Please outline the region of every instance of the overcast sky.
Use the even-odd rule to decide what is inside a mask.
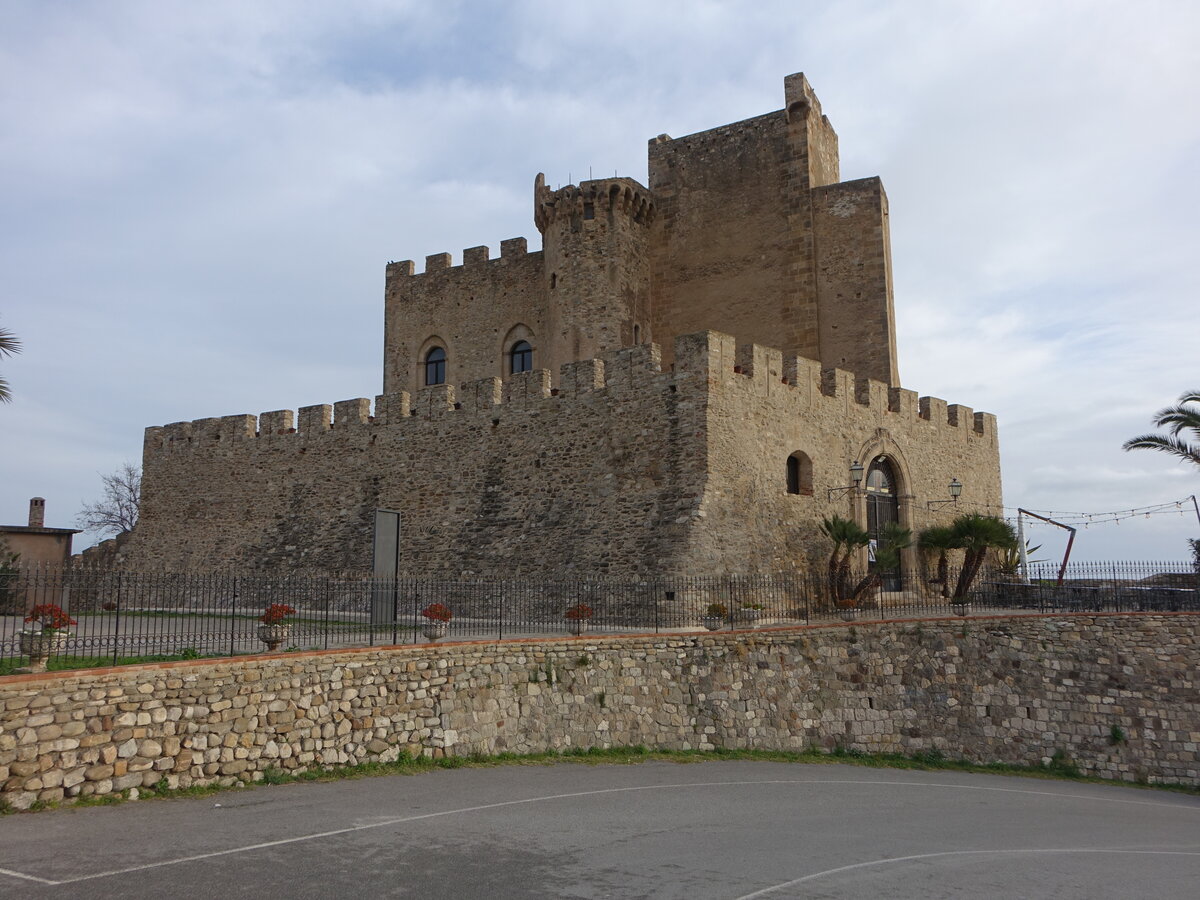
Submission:
[[[98,497],[101,473],[139,459],[144,426],[372,396],[381,391],[384,264],[462,248],[522,235],[541,246],[532,218],[532,179],[541,170],[553,186],[615,171],[646,182],[646,139],[663,132],[679,136],[782,108],[784,75],[805,71],[840,137],[843,179],[880,175],[889,194],[901,379],[905,387],[999,415],[1006,505],[1043,510],[1105,512],[1176,500],[1200,491],[1200,473],[1157,453],[1120,451],[1122,440],[1150,429],[1151,414],[1200,382],[1196,334],[1200,132],[1200,5],[1190,2],[699,2],[402,2],[398,0],[63,2],[5,0],[0,6],[0,325],[18,333],[25,352],[0,364],[15,401],[0,407],[0,523],[25,524],[29,496],[47,497],[47,525],[70,528],[82,501]],[[1200,528],[1189,502],[1183,512],[1081,530],[1077,558],[1182,559]],[[1052,530],[1033,532],[1055,554],[1063,543]]]

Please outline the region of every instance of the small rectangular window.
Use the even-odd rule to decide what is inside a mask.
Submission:
[[[594,204],[590,202],[585,202],[583,209],[583,216],[585,220],[589,220],[594,219],[595,214],[594,209]]]

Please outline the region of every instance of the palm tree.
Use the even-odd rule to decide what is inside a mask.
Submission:
[[[951,526],[932,526],[921,531],[918,542],[921,549],[938,552],[937,575],[934,583],[940,584],[943,598],[949,596],[947,551],[958,548],[957,539]]]
[[[0,327],[0,357],[10,356],[20,352],[21,347],[20,342],[12,332]],[[0,402],[11,402],[11,392],[8,383],[0,377]]]
[[[973,513],[960,516],[951,526],[957,545],[965,551],[965,556],[952,598],[951,603],[965,603],[969,590],[983,563],[989,550],[993,548],[1010,549],[1016,546],[1016,538],[1012,528],[1008,523],[998,518]]]
[[[860,597],[875,589],[881,582],[883,573],[897,570],[900,565],[900,551],[912,544],[912,534],[910,530],[902,526],[897,522],[889,522],[884,525],[879,543],[875,550],[875,563],[850,593],[848,605],[857,606]]]
[[[875,554],[875,563],[854,587],[850,585],[851,561],[854,553],[870,543],[870,534],[852,520],[834,516],[822,519],[821,531],[835,543],[828,564],[828,579],[835,605],[841,608],[856,608],[860,598],[879,584],[883,573],[897,569],[900,563],[900,551],[911,544],[911,531],[894,522],[886,524]]]
[[[869,544],[869,534],[854,521],[837,516],[822,518],[820,529],[834,544],[828,563],[828,581],[835,603],[841,605],[848,596],[851,558],[855,551]]]
[[[1200,390],[1188,390],[1179,397],[1176,405],[1159,410],[1154,417],[1154,426],[1168,428],[1169,434],[1144,434],[1126,441],[1123,446],[1123,450],[1150,449],[1165,452],[1200,466],[1200,409],[1185,405],[1191,403],[1200,404]],[[1180,437],[1185,430],[1196,437],[1196,443]]]

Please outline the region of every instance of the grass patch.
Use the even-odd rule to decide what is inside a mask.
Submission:
[[[63,671],[102,667],[132,665],[147,663],[191,660],[205,658],[217,658],[228,654],[203,654],[194,648],[187,648],[175,654],[166,654],[131,656],[117,656],[114,662],[113,656],[87,656],[53,655],[48,660],[47,671]],[[15,674],[17,669],[28,665],[28,661],[22,657],[0,660],[0,676]]]
[[[839,764],[865,767],[928,771],[950,771],[1061,780],[1128,788],[1154,789],[1200,796],[1200,787],[1124,782],[1083,775],[1062,751],[1057,751],[1048,764],[978,763],[948,757],[936,750],[913,754],[870,754],[850,748],[837,748],[827,752],[814,747],[803,751],[782,751],[749,749],[667,750],[639,745],[607,748],[576,748],[527,754],[501,753],[493,755],[476,754],[438,758],[405,756],[394,762],[370,762],[347,767],[311,768],[299,773],[270,767],[258,782],[243,782],[230,786],[214,783],[170,790],[165,779],[139,790],[140,799],[201,797],[249,788],[394,775],[412,776],[445,769],[488,768],[511,765],[587,764],[592,765],[633,764],[649,761],[663,761],[684,764],[732,760],[743,760],[811,764]],[[108,795],[83,797],[60,803],[37,803],[33,808],[44,809],[65,806],[107,806],[129,800],[129,790]],[[16,812],[0,804],[0,815]]]

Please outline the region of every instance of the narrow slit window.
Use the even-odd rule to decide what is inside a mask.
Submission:
[[[594,204],[590,202],[585,202],[583,208],[583,218],[586,220],[594,219],[595,215]]]

